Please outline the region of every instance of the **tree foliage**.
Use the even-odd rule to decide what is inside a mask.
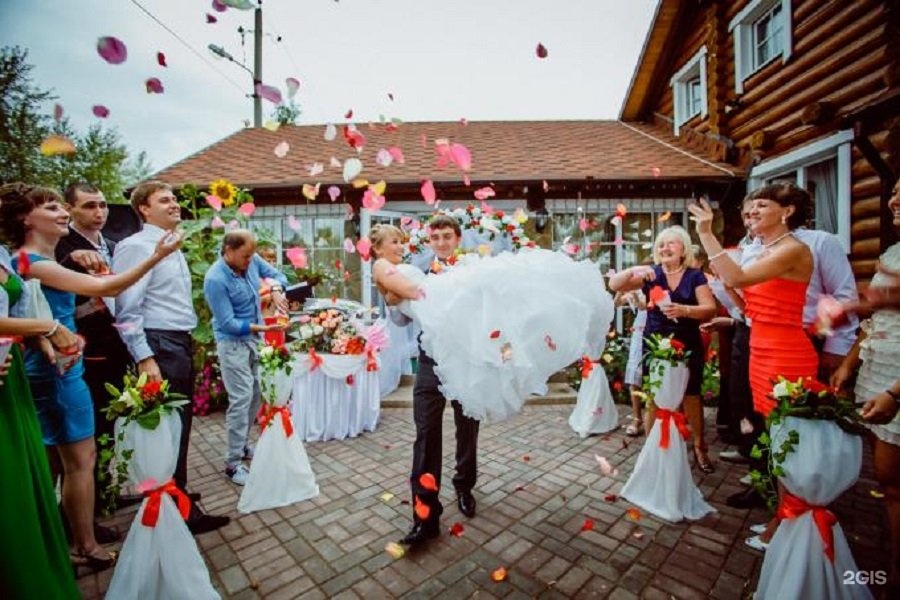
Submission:
[[[94,123],[83,134],[75,130],[68,118],[63,118],[58,121],[44,111],[44,107],[55,98],[51,91],[42,90],[33,84],[31,74],[33,67],[27,61],[27,52],[17,47],[2,47],[0,51],[0,183],[19,181],[50,186],[61,190],[75,181],[87,181],[97,186],[110,202],[124,202],[124,189],[148,177],[152,170],[144,151],[132,157],[117,130]],[[73,155],[43,156],[40,151],[40,143],[51,133],[65,136],[73,141],[77,150]]]
[[[272,116],[280,125],[295,125],[301,113],[299,106],[292,101],[290,101],[286,104],[279,104],[275,109]]]

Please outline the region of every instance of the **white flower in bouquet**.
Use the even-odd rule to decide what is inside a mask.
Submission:
[[[261,358],[262,357],[270,357],[274,354],[275,350],[273,346],[271,345],[265,345],[260,351]]]
[[[779,398],[787,397],[791,396],[791,385],[789,381],[785,379],[781,379],[773,388],[772,393],[774,397]]]
[[[312,338],[314,334],[312,328],[308,325],[303,325],[298,329],[302,339],[306,340]]]
[[[669,338],[661,338],[658,344],[658,349],[661,350],[667,350],[671,348],[671,339]]]
[[[320,325],[314,325],[312,329],[314,335],[320,335],[324,332],[324,328]]]

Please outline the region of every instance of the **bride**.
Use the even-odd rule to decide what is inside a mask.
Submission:
[[[376,259],[373,268],[374,282],[387,301],[416,322],[423,331],[419,342],[426,353],[435,360],[441,391],[447,399],[459,400],[467,417],[490,422],[499,421],[519,412],[528,394],[546,394],[548,377],[588,352],[600,354],[613,314],[613,303],[596,266],[589,261],[576,262],[561,253],[538,249],[524,249],[517,254],[503,253],[495,257],[481,257],[475,254],[450,257],[446,264],[434,264],[427,275],[413,265],[401,264],[404,252],[403,233],[394,226],[378,225],[369,233]]]

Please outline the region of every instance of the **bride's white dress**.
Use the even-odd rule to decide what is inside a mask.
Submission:
[[[613,303],[596,265],[588,261],[577,262],[562,253],[536,249],[487,257],[467,254],[452,268],[427,276],[414,266],[401,264],[396,268],[403,275],[419,284],[425,295],[422,300],[401,302],[399,309],[422,328],[421,346],[437,363],[436,370],[444,397],[458,400],[467,416],[489,422],[502,420],[518,412],[529,394],[546,394],[548,377],[576,360],[590,347],[603,343],[614,313]]]

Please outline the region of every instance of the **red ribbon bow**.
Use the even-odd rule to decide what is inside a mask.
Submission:
[[[663,408],[657,408],[656,415],[656,419],[662,420],[661,427],[661,435],[659,444],[659,448],[668,449],[670,440],[670,430],[669,423],[673,422],[684,440],[690,439],[690,432],[686,424],[685,416],[681,412],[668,410]]]
[[[590,357],[586,355],[584,355],[581,360],[581,377],[584,381],[589,378],[590,374],[594,367],[594,365]]]
[[[315,370],[320,367],[324,363],[324,359],[317,354],[314,348],[310,348],[309,353],[309,357],[311,364],[309,371],[311,372]]]
[[[280,413],[286,437],[290,437],[293,432],[293,428],[291,418],[291,414],[287,406],[270,406],[260,410],[259,423],[262,429],[265,429],[269,424],[276,414]]]
[[[378,370],[378,366],[376,357],[374,349],[370,348],[367,351],[367,357],[366,368],[367,372],[373,372]]]
[[[777,510],[777,516],[781,519],[795,519],[809,511],[813,512],[813,518],[823,542],[825,554],[832,563],[834,562],[834,554],[833,527],[837,522],[836,516],[825,507],[810,504],[805,500],[784,490],[782,498]]]
[[[144,497],[149,499],[144,510],[141,521],[143,525],[151,528],[156,526],[159,516],[161,501],[163,494],[169,494],[175,499],[179,511],[183,519],[187,519],[190,511],[191,503],[187,495],[175,485],[174,479],[170,479],[168,482],[154,489],[143,492]]]

